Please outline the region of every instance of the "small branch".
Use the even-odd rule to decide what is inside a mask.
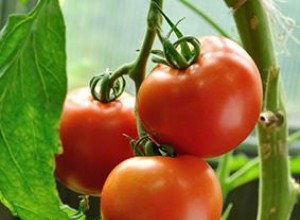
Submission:
[[[136,94],[138,94],[139,89],[143,80],[144,80],[146,71],[146,67],[149,56],[151,52],[152,46],[154,42],[156,35],[156,31],[158,27],[160,27],[162,20],[161,14],[157,8],[158,7],[162,8],[163,4],[163,0],[151,0],[150,5],[148,12],[147,19],[147,27],[140,52],[136,60],[136,61],[133,62],[131,72],[129,73],[129,77],[134,81],[136,90]],[[139,116],[138,114],[137,107],[135,109],[139,137],[144,137],[142,136],[148,135],[147,134],[144,129]]]
[[[136,88],[136,92],[138,92],[140,86],[145,77],[146,66],[156,35],[157,28],[160,27],[162,21],[162,17],[157,7],[158,7],[162,8],[163,2],[163,0],[151,0],[147,18],[147,27],[140,52],[135,62],[134,61],[134,66],[129,76],[130,76],[135,83]]]
[[[115,82],[116,80],[124,75],[125,75],[129,74],[131,70],[133,67],[133,63],[127,63],[129,64],[125,64],[121,66],[113,72],[113,73],[110,78],[111,83]]]

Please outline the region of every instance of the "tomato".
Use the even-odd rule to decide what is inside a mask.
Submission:
[[[262,102],[262,85],[259,72],[254,62],[244,49],[231,40],[222,37],[212,36],[207,36],[200,39],[201,45],[201,52],[196,62],[189,67],[183,70],[175,69],[165,65],[159,64],[155,67],[141,85],[138,95],[138,112],[142,122],[147,132],[160,143],[173,145],[177,153],[186,154],[190,154],[202,157],[211,157],[220,155],[229,151],[242,142],[249,134],[253,129],[258,119],[260,113]]]
[[[151,156],[141,157],[134,157],[126,160],[121,163],[111,172],[104,185],[101,200],[101,207],[102,219],[107,220],[164,220],[168,219],[177,220],[220,220],[222,205],[222,196],[219,182],[212,168],[203,159],[188,155],[183,155],[176,157]]]
[[[79,193],[93,195],[99,195],[103,185],[110,171],[119,163],[125,159],[133,156],[134,154],[127,140],[124,136],[124,133],[132,137],[137,137],[136,123],[134,112],[134,98],[128,95],[123,94],[120,98],[110,103],[105,104],[95,100],[91,96],[88,88],[79,88],[68,93],[65,101],[60,124],[60,133],[63,149],[63,154],[56,156],[56,169],[55,173],[59,181],[71,189]]]

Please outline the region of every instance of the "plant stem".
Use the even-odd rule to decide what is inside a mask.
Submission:
[[[162,17],[157,7],[158,7],[162,8],[163,2],[163,0],[151,0],[147,18],[147,27],[145,35],[143,41],[141,49],[139,55],[134,63],[134,67],[131,72],[129,76],[132,78],[135,83],[136,88],[136,92],[138,92],[140,86],[145,77],[145,76],[147,61],[151,52],[152,46],[154,42],[156,34],[157,28],[160,27],[162,21]]]
[[[229,174],[229,167],[228,169],[230,159],[232,155],[232,153],[230,152],[220,157],[219,162],[219,163],[218,167],[216,171],[222,190],[222,194],[223,198],[224,201],[229,191],[228,189],[228,185],[227,181]]]
[[[229,204],[228,205],[225,210],[223,214],[222,215],[221,220],[227,220],[233,207],[233,204],[231,203]]]
[[[264,96],[263,111],[269,111],[275,113],[281,113],[284,119],[283,123],[275,127],[266,127],[259,124],[257,127],[259,142],[260,170],[259,201],[257,220],[288,220],[291,214],[292,210],[297,198],[297,186],[291,176],[289,164],[287,137],[287,129],[285,105],[283,97],[283,90],[281,86],[279,70],[274,50],[273,44],[272,33],[269,24],[268,17],[268,13],[263,5],[263,0],[250,0],[242,2],[238,0],[225,0],[228,6],[233,8],[235,21],[244,47],[252,57],[256,63],[260,71],[263,84]]]
[[[147,27],[140,52],[138,57],[134,63],[131,71],[129,75],[132,80],[134,81],[137,95],[141,84],[145,77],[146,69],[147,62],[155,39],[156,33],[157,28],[161,25],[162,20],[161,15],[157,7],[158,7],[162,8],[163,2],[163,0],[151,0],[149,9],[147,17]],[[136,113],[138,128],[138,132],[140,137],[142,137],[146,135],[142,125],[136,109]]]

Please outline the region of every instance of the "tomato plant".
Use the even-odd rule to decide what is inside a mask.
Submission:
[[[226,152],[237,146],[247,137],[254,127],[258,119],[262,103],[262,87],[259,72],[254,62],[246,52],[238,45],[234,42],[226,38],[214,36],[207,36],[200,39],[201,45],[201,52],[196,62],[184,70],[180,70],[161,64],[157,65],[143,82],[140,88],[138,96],[138,111],[142,122],[146,130],[159,142],[173,145],[178,153],[197,155],[203,157],[208,157],[217,156]]]
[[[222,198],[220,186],[218,180],[210,166],[204,160],[191,156],[184,155],[172,158],[168,157],[157,156],[143,157],[135,157],[124,161],[115,168],[108,177],[103,189],[101,201],[102,204],[101,209],[103,219],[108,220],[116,220],[120,219],[127,220],[154,220],[152,219],[161,220],[169,219],[176,220],[192,220],[196,219],[207,220],[220,220],[222,205]]]
[[[128,142],[124,136],[126,134],[132,137],[137,137],[136,125],[133,107],[134,107],[134,98],[128,95],[124,94],[117,100],[107,103],[100,102],[93,99],[88,88],[81,88],[70,92],[67,96],[64,105],[60,126],[60,134],[64,152],[56,157],[56,176],[62,183],[75,191],[85,194],[99,195],[105,180],[110,171],[120,162],[125,159],[134,155]]]
[[[280,45],[285,43],[289,37],[293,38],[293,20],[284,16],[272,1],[240,1],[224,0],[232,12],[241,43],[245,50],[232,41],[225,38],[209,36],[198,39],[190,35],[183,35],[178,27],[181,20],[174,23],[163,10],[163,0],[150,0],[143,43],[138,47],[137,57],[112,71],[108,69],[90,80],[91,97],[87,88],[69,92],[62,115],[63,104],[67,89],[66,37],[74,36],[74,32],[66,36],[64,17],[60,5],[73,12],[72,1],[47,0],[39,1],[13,0],[0,3],[1,18],[0,45],[1,50],[0,67],[0,215],[3,219],[3,204],[13,214],[24,220],[41,219],[94,219],[100,212],[92,213],[94,204],[99,209],[97,197],[89,201],[87,196],[83,196],[76,211],[63,203],[74,204],[72,192],[57,194],[54,175],[55,157],[57,164],[55,174],[62,183],[81,194],[100,195],[104,184],[102,211],[104,219],[200,219],[219,220],[222,207],[220,183],[224,200],[234,204],[225,208],[221,219],[253,219],[257,209],[257,219],[266,220],[299,219],[298,207],[291,213],[300,196],[300,184],[291,174],[299,174],[299,158],[297,150],[292,144],[299,140],[300,132],[289,126],[283,90],[281,72],[288,70],[279,66],[273,43],[273,30]],[[250,215],[239,217],[239,204],[226,197],[233,189],[259,178],[258,207],[246,205]],[[258,150],[256,158],[245,156],[253,143],[246,142],[247,148],[240,148],[244,155],[230,154],[210,160],[216,166],[219,183],[212,170],[201,157],[210,157],[225,153],[241,142],[251,132],[261,110],[257,128]],[[107,41],[111,35],[105,32],[105,28],[99,27],[96,44],[101,42],[101,50],[92,50],[98,53],[110,50],[112,57],[118,48],[110,45],[130,45],[131,38],[123,37],[124,42],[111,43]],[[203,18],[220,34],[234,39],[203,11],[190,1],[179,0]],[[138,108],[142,121],[137,113],[137,124],[133,112],[134,99],[126,95],[121,96],[126,87],[127,79],[133,81],[138,99]],[[18,1],[33,6],[32,2],[37,2],[36,6],[30,13],[10,15],[4,25],[8,11]],[[101,19],[111,14],[109,10],[120,8],[122,12],[128,10],[118,3],[111,3],[101,9],[92,5],[82,10],[91,14],[97,8]],[[118,25],[117,16],[108,16],[108,22],[95,22],[112,30],[111,25]],[[149,56],[152,51],[152,62],[159,63],[145,81]],[[76,43],[75,50],[81,62],[83,51]],[[156,37],[162,44],[162,49],[152,48]],[[60,150],[59,133],[62,140],[64,151],[63,155],[56,155]],[[128,141],[137,154],[145,157],[129,158],[133,156]],[[164,33],[162,21],[168,23],[171,29]],[[112,60],[105,54],[106,59],[96,58],[97,60],[119,62]],[[287,78],[292,78],[294,71],[286,71]],[[271,26],[275,17],[280,28]],[[141,8],[136,4],[132,9],[138,12]],[[292,56],[286,59],[297,58],[291,50]],[[125,27],[135,27],[132,22]],[[174,13],[182,13],[179,7]],[[84,217],[88,207],[92,208]],[[263,85],[263,98],[261,85],[260,77]],[[67,13],[66,18],[75,13]]]

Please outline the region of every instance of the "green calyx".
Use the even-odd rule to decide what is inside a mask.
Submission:
[[[95,76],[90,80],[89,85],[91,92],[92,95],[94,99],[102,102],[105,103],[111,102],[115,100],[122,95],[123,92],[125,88],[126,83],[124,78],[123,75],[115,79],[112,77],[113,73],[107,70],[105,72]]]
[[[134,150],[136,156],[165,156],[174,157],[177,155],[176,154],[172,146],[165,144],[161,144],[157,143],[154,139],[147,135],[146,135],[142,137],[137,140],[135,140],[130,137],[125,135],[125,136],[129,141],[133,150]]]
[[[168,34],[164,36],[160,28],[157,28],[157,34],[161,43],[163,47],[163,50],[152,50],[152,54],[156,55],[151,60],[156,63],[161,63],[177,69],[185,69],[194,63],[197,59],[200,53],[200,44],[199,40],[195,37],[191,36],[184,36],[181,32],[176,26],[182,21],[182,19],[178,22],[175,25],[162,10],[157,6],[160,12],[163,16],[171,28]],[[174,31],[178,39],[173,44],[169,38]]]

